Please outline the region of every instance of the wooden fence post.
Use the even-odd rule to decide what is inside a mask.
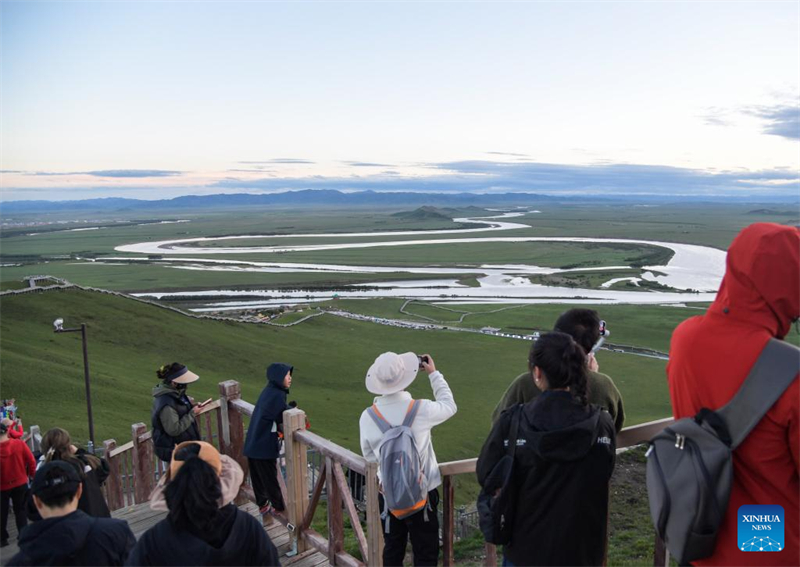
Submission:
[[[40,451],[41,432],[39,425],[34,425],[30,427],[30,434],[29,447],[33,453]]]
[[[363,559],[366,564],[372,567],[382,567],[382,558],[384,543],[382,532],[383,528],[383,524],[380,517],[380,512],[378,494],[378,474],[377,476],[378,464],[375,462],[368,462],[366,469],[366,508],[368,549],[369,557]]]
[[[134,502],[138,504],[147,501],[154,487],[154,463],[153,444],[151,440],[139,443],[139,437],[148,431],[144,423],[136,423],[131,426],[132,430],[133,454],[133,474]]]
[[[234,400],[241,399],[241,389],[240,385],[237,381],[229,380],[220,383],[219,388],[221,399],[224,403],[221,404],[221,410],[224,406],[223,415],[223,453],[229,456],[238,462],[247,476],[248,472],[248,464],[243,452],[245,438],[244,429],[244,422],[242,414],[238,411],[230,407],[230,402]]]
[[[454,563],[454,488],[452,476],[446,474],[443,479],[443,524],[442,528],[443,532],[443,567],[451,567]]]
[[[343,518],[342,495],[335,481],[333,461],[330,457],[326,457],[325,461],[327,481],[326,480],[327,490],[328,544],[328,561],[330,565],[336,565],[336,555],[344,549],[344,529]]]
[[[109,466],[109,474],[105,484],[107,501],[110,511],[114,511],[123,507],[123,498],[121,481],[118,460],[117,456],[111,458],[111,453],[116,447],[116,441],[112,439],[104,441],[104,456]]]
[[[289,520],[296,528],[295,536],[298,554],[308,549],[302,533],[302,525],[309,498],[307,453],[305,447],[295,436],[295,432],[306,429],[306,414],[300,409],[291,409],[284,412],[283,417],[284,439],[287,485],[287,498],[286,503]]]

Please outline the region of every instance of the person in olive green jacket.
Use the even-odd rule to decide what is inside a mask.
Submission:
[[[591,350],[600,338],[601,323],[596,311],[587,309],[571,309],[562,314],[556,322],[554,330],[566,333],[572,336],[588,355],[588,402],[606,409],[610,413],[617,432],[622,429],[624,422],[624,412],[622,396],[612,380],[608,375],[600,373],[598,363]],[[538,396],[541,392],[535,384],[530,371],[526,371],[515,378],[509,386],[493,411],[492,422],[496,422],[503,411],[520,403],[526,403]]]

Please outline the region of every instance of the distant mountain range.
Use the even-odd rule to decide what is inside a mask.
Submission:
[[[530,193],[504,193],[500,194],[387,192],[366,191],[347,193],[334,190],[301,190],[280,193],[260,194],[236,194],[190,195],[161,200],[144,200],[121,198],[106,198],[66,201],[7,201],[0,204],[2,214],[71,211],[133,211],[211,209],[268,206],[324,206],[363,207],[371,206],[396,207],[444,206],[462,208],[472,206],[526,206],[549,202],[619,202],[649,203],[719,201],[707,195],[695,198],[668,196],[617,196],[609,197],[587,196],[555,196]],[[788,202],[785,198],[781,200],[772,197],[758,198],[751,196],[736,199],[728,196],[722,199],[727,202]]]

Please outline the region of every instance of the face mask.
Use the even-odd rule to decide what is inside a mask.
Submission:
[[[176,389],[180,392],[185,392],[187,388],[187,385],[185,384],[176,384]]]

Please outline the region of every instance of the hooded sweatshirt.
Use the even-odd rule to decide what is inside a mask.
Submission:
[[[45,519],[28,525],[20,534],[19,552],[6,564],[10,566],[23,565],[81,565],[94,566],[107,565],[111,566],[122,565],[136,542],[133,534],[125,521],[108,518],[94,518],[77,509],[68,515],[56,518]]]
[[[733,398],[766,344],[772,337],[783,338],[789,332],[792,320],[800,316],[800,232],[796,228],[767,223],[756,223],[742,230],[728,249],[725,274],[715,301],[704,315],[690,318],[677,327],[672,337],[667,374],[675,419],[693,416],[702,408],[717,410]],[[733,482],[728,506],[712,557],[694,562],[699,565],[800,565],[800,483],[798,479],[800,464],[800,388],[796,378],[733,454]],[[740,505],[781,505],[784,509],[784,549],[774,554],[739,551],[737,513]]]
[[[275,459],[279,457],[280,447],[278,433],[278,426],[282,425],[283,413],[289,407],[286,402],[289,391],[283,385],[286,374],[294,369],[291,365],[280,363],[273,363],[267,369],[267,384],[260,395],[254,410],[247,433],[244,448],[244,453],[248,458],[259,459]]]
[[[514,565],[599,565],[603,563],[608,507],[608,485],[615,463],[615,426],[608,412],[596,406],[581,406],[568,391],[545,391],[532,401],[522,406],[512,480],[513,501],[517,503],[512,518],[512,534],[510,543],[504,546],[504,554]],[[483,447],[476,466],[478,481],[482,486],[494,467],[506,453],[513,409],[501,413]]]
[[[6,491],[17,487],[26,484],[31,477],[35,474],[36,466],[36,462],[29,448],[23,441],[16,439],[8,439],[7,441],[0,443],[0,490]]]

